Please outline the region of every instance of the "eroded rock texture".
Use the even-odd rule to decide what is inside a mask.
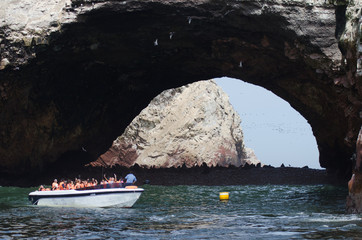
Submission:
[[[356,160],[351,179],[348,184],[349,191],[349,195],[347,198],[347,203],[346,207],[348,213],[362,213],[362,127],[361,129],[357,140],[356,147]]]
[[[152,167],[161,168],[180,167],[184,165],[188,167],[201,166],[205,163],[208,167],[215,166],[241,166],[246,163],[256,165],[260,163],[250,151],[245,148],[243,140],[243,135],[240,125],[242,121],[229,102],[228,97],[214,81],[201,81],[178,88],[167,90],[163,92],[155,98],[151,102],[131,123],[126,129],[124,133],[113,142],[112,147],[95,162],[90,163],[94,166],[111,167],[115,165],[130,167],[136,164],[148,168]]]
[[[360,54],[361,10],[360,1],[326,0],[187,0],[167,1],[163,0],[123,1],[52,0],[48,1],[22,0],[1,0],[0,5],[0,120],[0,168],[2,173],[14,174],[41,171],[56,162],[63,165],[68,159],[73,165],[90,162],[106,151],[112,142],[153,98],[165,89],[177,87],[200,80],[224,76],[236,78],[265,87],[286,100],[310,122],[320,153],[320,164],[331,172],[350,174],[352,165],[350,160],[361,124],[361,59]]]

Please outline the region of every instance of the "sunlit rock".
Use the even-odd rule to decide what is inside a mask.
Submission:
[[[95,162],[90,165],[110,167],[116,165],[129,167],[135,164],[144,167],[179,167],[184,165],[188,167],[201,166],[204,162],[208,166],[240,166],[246,163],[255,165],[260,163],[251,149],[245,149],[244,144],[240,118],[229,102],[228,97],[214,81],[201,81],[174,89],[166,90],[152,100],[150,104],[132,121],[123,134],[114,141],[112,147]]]

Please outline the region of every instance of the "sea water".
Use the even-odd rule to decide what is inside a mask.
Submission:
[[[345,214],[345,200],[348,193],[345,187],[341,187],[326,185],[304,186],[274,185],[256,186],[252,185],[244,186],[160,186],[144,185],[145,192],[133,207],[128,209],[112,208],[65,208],[32,206],[26,197],[34,188],[0,187],[0,239],[154,239],[343,239],[362,239],[362,215],[353,215]],[[229,192],[229,201],[225,202],[219,200],[219,192]]]

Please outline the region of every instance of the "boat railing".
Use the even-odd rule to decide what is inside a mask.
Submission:
[[[125,183],[108,183],[104,184],[99,184],[94,186],[90,186],[82,188],[76,189],[77,190],[89,190],[100,189],[117,188],[125,188]]]
[[[90,186],[81,188],[73,189],[76,190],[89,190],[104,189],[119,188],[123,188],[134,189],[138,187],[132,184],[122,183],[106,183],[104,184],[99,184],[94,186]],[[40,190],[43,191],[50,191],[50,189],[48,190]],[[38,191],[40,191],[39,189]]]

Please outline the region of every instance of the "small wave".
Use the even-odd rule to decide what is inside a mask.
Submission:
[[[174,215],[168,215],[164,216],[150,216],[149,219],[151,221],[161,222],[169,219],[175,217]]]
[[[286,236],[298,235],[301,233],[299,232],[283,231],[275,231],[277,232],[272,232],[268,233],[269,235]]]
[[[326,223],[331,222],[348,222],[361,221],[362,219],[362,218],[357,215],[344,215],[340,216],[332,215],[324,215],[326,216],[312,217],[307,219],[308,222],[322,222]]]

